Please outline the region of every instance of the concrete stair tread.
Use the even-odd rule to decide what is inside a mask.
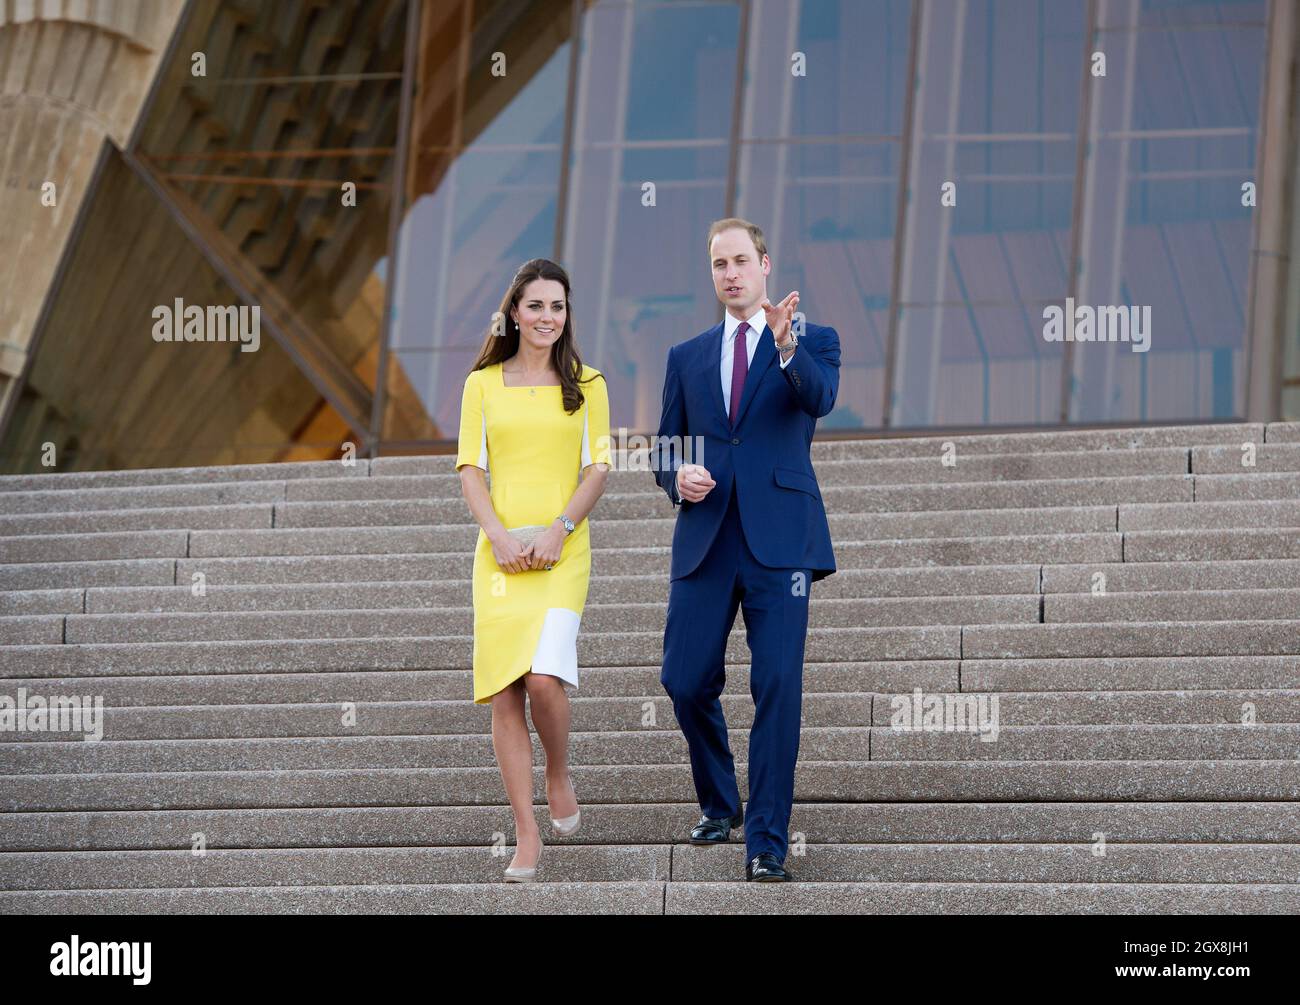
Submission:
[[[315,730],[295,735],[308,737],[411,736],[478,735],[490,724],[490,709],[469,704],[463,699],[441,700],[412,699],[348,700],[344,703],[367,725],[340,722],[340,702],[243,702],[227,704],[104,706],[104,716],[114,718],[112,742],[143,739],[233,739],[237,736],[130,737],[131,724],[185,724],[193,734],[210,724],[223,729],[238,721],[247,728],[246,738],[290,738],[293,733],[265,734],[257,731],[266,728]],[[1300,721],[1300,678],[1292,686],[1265,689],[1089,692],[1064,690],[982,692],[932,689],[925,696],[946,699],[998,699],[1000,727],[1224,724],[1239,729]],[[894,701],[912,695],[861,691],[809,691],[803,707],[804,727],[849,728],[892,725]],[[670,718],[664,729],[673,730],[670,699],[665,694],[585,695],[579,689],[571,701],[575,735],[591,719],[609,723],[613,732],[650,733],[642,719],[649,704]],[[747,724],[748,681],[736,681],[725,688],[720,698],[729,723]],[[0,743],[64,743],[58,732],[6,732]],[[1248,703],[1263,719],[1243,722],[1242,710]],[[1158,714],[1164,719],[1138,718]],[[338,732],[318,732],[327,727]],[[849,721],[829,722],[832,717]]]
[[[795,774],[795,801],[903,801],[1064,799],[1069,800],[1257,800],[1300,801],[1300,762],[1289,760],[1039,761],[829,761],[800,763]],[[82,810],[249,808],[329,806],[424,806],[483,805],[496,800],[497,767],[442,768],[435,767],[248,771],[130,772],[29,777],[9,774],[0,806],[7,813]],[[576,765],[573,775],[585,806],[637,796],[640,802],[681,802],[694,792],[688,763],[663,765]],[[737,777],[744,799],[746,766],[737,764]],[[535,767],[535,785],[544,775]]]
[[[1290,884],[1300,864],[1300,843],[1134,844],[1107,842],[1101,856],[1090,842],[1072,843],[880,843],[804,844],[790,862],[798,880],[812,882],[1022,882],[1026,874],[1041,882],[1126,882]],[[210,849],[199,859],[188,849],[36,853],[11,852],[0,858],[0,888],[8,891],[97,889],[427,884],[431,878],[443,883],[498,883],[514,849],[483,847]],[[679,882],[735,882],[745,849],[739,840],[722,847],[702,848],[685,843],[663,844],[587,845],[574,841],[552,845],[545,837],[539,869],[550,883],[670,881]]]
[[[1108,841],[1209,843],[1220,842],[1300,843],[1300,819],[1293,802],[1248,800],[1036,801],[823,802],[802,800],[793,806],[792,832],[821,834],[823,841],[851,842],[1074,843],[1104,832]],[[510,808],[502,801],[491,805],[172,809],[72,810],[63,813],[19,812],[0,814],[0,851],[189,849],[194,828],[218,835],[225,848],[372,846],[424,846],[435,832],[442,844],[483,846],[512,825]],[[585,818],[580,837],[561,841],[606,845],[680,842],[699,816],[699,803],[691,802],[606,803]],[[542,805],[535,808],[540,827]]]
[[[1282,760],[1300,750],[1300,723],[1268,723],[1245,726],[1222,723],[1108,723],[1001,726],[997,743],[982,744],[962,733],[898,733],[884,726],[806,726],[801,730],[800,755],[804,763],[820,761],[1113,760]],[[449,767],[471,767],[491,756],[490,737],[483,733],[447,733],[434,736],[400,735],[116,739],[92,744],[74,740],[0,744],[0,775],[73,775],[81,773],[149,773],[206,770],[347,769],[395,767],[415,768],[434,763]],[[573,729],[571,737],[573,760],[586,766],[685,763],[689,755],[671,727],[653,731]],[[749,730],[732,728],[727,735],[737,763],[748,763]],[[534,761],[544,761],[544,748],[534,739]]]
[[[550,914],[806,913],[815,914],[988,914],[1011,913],[1058,914],[1088,912],[1136,914],[1294,914],[1300,906],[1300,885],[1280,884],[844,883],[651,882],[619,883],[462,884],[235,888],[180,890],[0,892],[0,911],[10,914],[45,913],[174,913],[453,914],[457,913]]]
[[[818,439],[813,445],[813,456],[818,460],[846,454],[906,455],[933,455],[937,442],[951,441],[959,451],[1013,452],[1056,450],[1067,444],[1077,449],[1152,449],[1216,445],[1239,446],[1241,442],[1282,443],[1299,440],[1295,422],[1251,423],[1231,422],[1208,425],[1169,425],[1113,429],[1039,430],[1008,433],[977,433],[937,437],[933,435],[845,439]],[[454,458],[450,453],[441,458],[419,457],[389,457],[372,460],[358,459],[351,468],[338,461],[237,465],[223,467],[163,468],[0,476],[0,491],[10,491],[34,482],[52,487],[80,489],[106,484],[200,483],[229,480],[280,480],[308,478],[403,475],[436,464],[452,469]]]

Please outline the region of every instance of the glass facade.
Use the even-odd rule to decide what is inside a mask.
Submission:
[[[314,403],[282,442],[235,443],[241,457],[335,456],[342,437],[375,454],[446,450],[454,446],[462,384],[515,269],[530,257],[552,257],[571,273],[575,329],[583,359],[608,377],[613,426],[647,434],[657,427],[666,351],[720,320],[704,240],[710,221],[735,214],[763,227],[773,265],[771,299],[798,288],[806,318],[838,329],[843,359],[837,408],[818,423],[826,432],[1229,419],[1244,414],[1254,208],[1243,192],[1255,180],[1269,0],[533,0],[352,0],[254,5],[192,0],[124,163],[166,208],[178,243],[231,301],[263,305],[266,355],[297,367],[295,401]],[[1115,308],[1149,308],[1148,351],[1131,342],[1049,341],[1043,311],[1071,303],[1113,317]],[[176,280],[143,262],[123,295],[147,304],[171,301]],[[95,439],[119,467],[158,463],[105,426]],[[1283,400],[1295,404],[1300,342],[1292,299]],[[146,368],[184,383],[198,358],[160,354]],[[82,337],[114,342],[139,337],[119,316]],[[113,211],[104,185],[85,210],[88,233]],[[40,386],[29,381],[24,429],[38,429]],[[214,464],[178,437],[170,456]],[[194,76],[194,54],[202,52],[208,75]],[[76,338],[74,324],[42,344]],[[50,318],[69,295],[66,275]]]
[[[915,4],[906,0],[751,0],[747,3],[603,0],[581,7],[577,58],[562,3],[555,6],[555,45],[535,56],[541,69],[498,116],[498,144],[471,143],[434,186],[424,185],[404,214],[399,259],[404,294],[394,326],[393,353],[410,379],[390,404],[384,439],[405,439],[413,430],[396,415],[430,416],[421,435],[438,438],[455,428],[460,386],[511,274],[529,256],[552,256],[571,272],[576,329],[584,353],[611,381],[615,425],[646,433],[656,427],[666,349],[714,324],[722,314],[712,289],[703,237],[711,220],[737,214],[763,226],[774,266],[768,289],[775,297],[797,287],[808,318],[837,327],[844,352],[838,406],[818,427],[839,430],[1231,418],[1243,411],[1246,302],[1252,209],[1242,205],[1241,184],[1253,179],[1264,43],[1265,1],[1230,3],[1116,2],[1094,5],[1043,0],[975,0]],[[1150,306],[1150,345],[1048,341],[1044,308]],[[468,96],[502,86],[472,66],[460,80]]]

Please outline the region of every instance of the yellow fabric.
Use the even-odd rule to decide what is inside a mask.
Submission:
[[[571,415],[565,412],[560,386],[506,387],[499,362],[472,372],[464,382],[456,469],[468,464],[481,466],[484,434],[492,505],[506,528],[537,524],[549,526],[564,510],[580,482],[585,428],[590,463],[611,464],[608,393],[605,381],[594,368],[583,366],[582,379],[598,378],[579,385],[586,401]],[[537,569],[512,574],[498,566],[486,533],[480,528],[476,545],[473,576],[474,631],[473,666],[475,703],[487,704],[494,694],[529,672],[548,608],[567,608],[581,616],[587,595],[590,567],[589,519],[583,519],[564,541],[560,558],[551,570]]]

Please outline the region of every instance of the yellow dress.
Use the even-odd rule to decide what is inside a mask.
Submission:
[[[581,470],[592,463],[611,464],[608,395],[604,377],[580,384],[585,401],[571,416],[564,410],[561,386],[507,387],[500,362],[470,373],[463,390],[456,469],[472,463],[488,472],[492,505],[505,528],[550,524],[563,512],[579,483]],[[492,696],[531,670],[560,677],[569,693],[578,687],[576,639],[588,589],[591,561],[589,519],[583,519],[563,541],[561,556],[552,569],[511,573],[498,566],[486,534],[480,527],[475,552],[472,589],[474,613],[473,690],[475,703],[488,704]],[[600,373],[592,367],[583,366],[583,381]]]

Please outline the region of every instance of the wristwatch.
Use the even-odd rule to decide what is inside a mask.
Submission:
[[[566,515],[562,514],[557,518],[562,522],[566,530],[566,534],[572,534],[575,529],[575,524]]]
[[[798,343],[798,338],[792,329],[789,334],[790,336],[790,342],[784,346],[777,345],[776,347],[779,353],[794,349]]]

